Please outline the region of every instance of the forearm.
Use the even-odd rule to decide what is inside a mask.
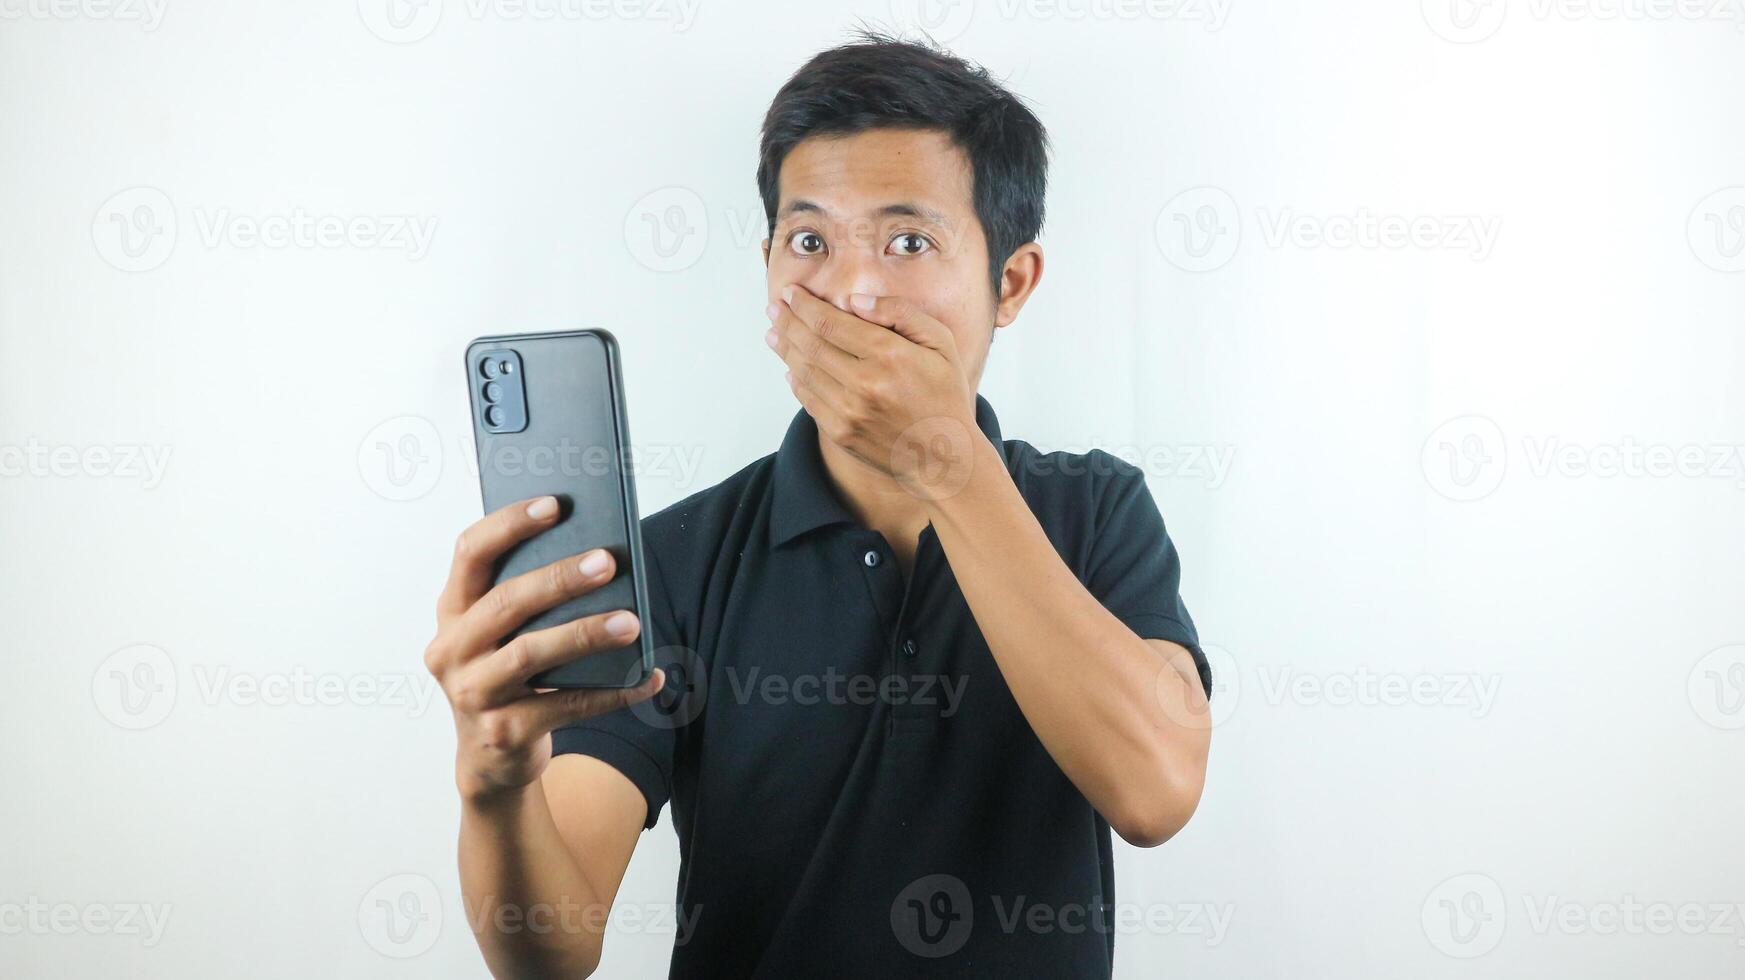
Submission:
[[[463,800],[458,861],[466,914],[493,975],[500,978],[587,977],[598,965],[609,904],[590,884],[570,854],[555,823],[538,781],[488,803]]]
[[[1208,733],[1192,720],[1204,717],[1204,694],[1190,665],[1172,664],[1159,649],[1129,630],[1088,591],[1062,559],[1018,491],[992,443],[977,438],[971,478],[959,492],[929,502],[930,517],[967,602],[1018,705],[1050,755],[1094,807],[1130,842],[1153,845],[1173,834],[1193,812],[1203,784]]]

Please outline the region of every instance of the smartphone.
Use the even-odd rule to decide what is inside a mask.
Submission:
[[[483,506],[487,513],[521,500],[552,494],[561,503],[558,523],[508,552],[497,569],[497,582],[596,548],[606,548],[617,561],[613,581],[533,617],[515,635],[555,626],[589,615],[620,609],[633,610],[644,623],[636,641],[626,647],[587,654],[535,676],[530,683],[540,688],[625,688],[640,684],[653,670],[653,642],[646,615],[648,601],[618,343],[606,330],[588,330],[481,337],[467,346],[465,357]]]

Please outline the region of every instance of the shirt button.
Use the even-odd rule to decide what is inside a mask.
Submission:
[[[902,649],[906,656],[913,657],[917,654],[917,645],[913,639],[904,641]]]
[[[881,557],[879,553],[875,550],[867,550],[863,557],[864,564],[868,567],[875,567],[880,563]]]

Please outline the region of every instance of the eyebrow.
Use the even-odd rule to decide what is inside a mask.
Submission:
[[[907,201],[900,201],[884,205],[873,213],[878,217],[911,217],[941,228],[949,227],[950,222],[942,212],[930,207]],[[830,210],[813,201],[805,199],[795,199],[783,207],[777,215],[778,224],[795,214],[804,212],[818,214],[828,217],[835,217]]]

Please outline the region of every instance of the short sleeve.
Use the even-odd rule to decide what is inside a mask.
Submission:
[[[652,630],[656,666],[664,669],[667,681],[661,692],[644,702],[566,725],[553,731],[553,756],[574,752],[598,758],[620,771],[640,790],[647,804],[645,830],[655,826],[661,810],[671,796],[679,729],[684,719],[672,710],[672,700],[684,689],[684,649],[665,578],[661,575],[652,549],[644,547],[649,605],[643,627]]]
[[[1085,582],[1087,588],[1106,608],[1140,637],[1164,639],[1189,649],[1208,698],[1211,693],[1211,670],[1199,643],[1196,628],[1180,596],[1181,562],[1146,482],[1143,471],[1114,457],[1118,461],[1099,498]]]

